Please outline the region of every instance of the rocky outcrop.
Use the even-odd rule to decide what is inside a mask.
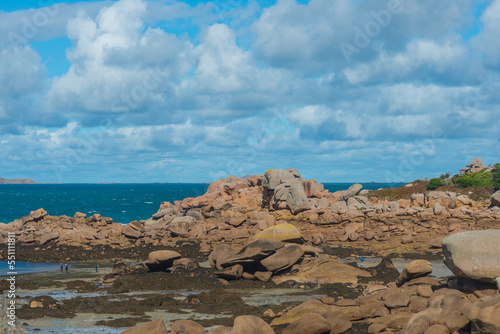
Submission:
[[[469,231],[455,234],[445,237],[442,241],[443,252],[445,257],[445,263],[448,267],[456,276],[490,282],[494,282],[495,278],[500,277],[500,242],[500,230],[489,230],[485,231]]]
[[[428,245],[433,237],[443,237],[450,234],[468,230],[493,229],[500,220],[500,207],[493,205],[488,201],[474,201],[466,195],[458,195],[452,192],[436,191],[411,194],[411,198],[389,201],[362,190],[357,183],[344,192],[330,193],[314,180],[306,180],[294,169],[270,170],[263,175],[255,175],[244,179],[232,176],[212,183],[204,195],[194,198],[188,198],[173,203],[163,202],[158,211],[147,220],[131,222],[125,226],[100,215],[95,215],[91,217],[78,213],[73,217],[49,215],[42,209],[6,225],[0,225],[0,232],[5,238],[8,231],[14,231],[20,244],[72,245],[77,246],[106,244],[115,247],[126,247],[147,245],[166,246],[178,240],[189,239],[206,243],[245,243],[251,237],[301,243],[310,241],[317,245],[332,241],[355,243],[365,242],[378,243],[395,240],[403,245],[413,246]],[[493,196],[491,203],[496,203]]]
[[[310,204],[300,177],[300,173],[294,169],[278,169],[265,172],[262,182],[263,190],[263,201],[269,208],[278,209],[282,209],[287,208],[294,214],[304,211],[310,208]]]
[[[372,277],[372,275],[368,272],[340,262],[335,258],[328,255],[320,255],[313,258],[310,257],[304,260],[300,264],[293,266],[292,272],[286,275],[273,277],[273,281],[276,283],[281,283],[288,280],[291,280],[302,283],[308,283],[312,282],[316,283],[325,284],[332,283],[357,284],[360,277]]]
[[[242,315],[244,316],[239,316],[235,318],[232,331],[232,334],[274,334],[274,330],[263,320],[255,316],[247,315]]]
[[[372,277],[370,273],[339,262],[334,257],[326,255],[320,255],[321,250],[311,246],[270,241],[263,239],[259,239],[247,245],[237,252],[228,245],[218,245],[209,256],[209,262],[212,267],[219,270],[215,273],[220,278],[231,280],[242,278],[250,280],[260,280],[266,282],[272,278],[275,283],[279,283],[288,280],[304,283],[357,283],[359,277]]]
[[[202,334],[206,333],[206,331],[203,326],[191,320],[177,320],[172,324],[170,333],[196,334]]]
[[[163,271],[173,266],[174,261],[182,258],[182,256],[177,252],[169,250],[162,250],[156,251],[150,253],[147,260],[145,264],[149,269],[151,271]]]
[[[397,286],[401,286],[405,283],[413,279],[426,276],[432,273],[433,268],[431,263],[425,260],[415,260],[406,265],[398,278],[397,277],[396,284]]]
[[[478,300],[467,306],[464,311],[464,314],[471,323],[471,333],[484,334],[500,334],[500,294],[493,297],[485,297]]]
[[[460,175],[464,175],[468,173],[474,173],[487,169],[487,171],[491,171],[491,167],[483,166],[483,162],[481,158],[477,157],[473,159],[473,160],[470,164],[466,165],[466,168],[464,168],[460,169]]]
[[[287,223],[282,223],[284,224],[279,224],[275,226],[270,227],[257,234],[252,238],[257,239],[264,239],[278,241],[289,242],[304,243],[305,239],[298,229],[294,225]]]
[[[492,195],[490,199],[492,208],[493,207],[500,207],[500,191],[497,191]]]

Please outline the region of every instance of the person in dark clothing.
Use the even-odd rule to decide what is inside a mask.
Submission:
[[[66,274],[68,274],[68,265],[66,262],[65,267]]]
[[[98,264],[96,263],[95,267],[95,271],[98,272],[98,268],[99,268]]]
[[[61,273],[64,273],[63,269],[64,269],[63,263],[60,263],[60,269]]]

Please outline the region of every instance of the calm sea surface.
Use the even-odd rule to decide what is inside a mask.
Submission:
[[[104,216],[113,218],[114,222],[127,223],[134,220],[147,219],[157,212],[161,202],[179,200],[189,197],[197,197],[205,193],[210,184],[36,184],[32,185],[0,185],[0,223],[9,223],[15,219],[20,218],[39,208],[43,208],[51,215],[64,215],[73,216],[75,212],[82,212],[90,215],[98,213]],[[403,183],[368,183],[363,185],[364,189],[372,190],[381,188],[400,187]],[[326,183],[324,187],[331,192],[347,189],[353,183]]]

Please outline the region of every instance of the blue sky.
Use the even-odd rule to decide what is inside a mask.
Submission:
[[[202,1],[188,0],[52,1],[48,0],[10,1],[0,3],[0,177],[27,177],[43,182],[208,182],[230,175],[260,174],[271,168],[297,168],[304,177],[325,182],[408,181],[457,171],[479,155],[486,165],[500,162],[500,39],[500,0],[420,2],[408,0],[288,0]]]

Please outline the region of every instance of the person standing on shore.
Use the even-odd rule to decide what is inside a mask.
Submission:
[[[98,264],[96,263],[95,267],[95,271],[98,272],[98,268],[99,268]]]
[[[60,263],[60,269],[61,273],[64,273],[63,268],[63,263]]]
[[[66,262],[65,267],[66,274],[68,274],[68,265]]]

